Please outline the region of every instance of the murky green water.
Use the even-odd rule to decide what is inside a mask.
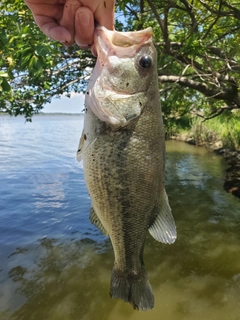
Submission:
[[[83,210],[86,222],[81,220],[81,198],[71,199],[69,207],[54,206],[57,213],[65,217],[69,214],[77,220],[71,225],[71,232],[66,233],[52,220],[54,228],[42,237],[33,224],[41,222],[41,211],[44,206],[38,203],[38,220],[25,221],[28,237],[24,245],[12,232],[9,240],[4,243],[0,265],[0,320],[93,320],[131,320],[240,320],[240,203],[238,199],[224,192],[222,188],[225,166],[224,161],[213,153],[209,153],[204,149],[177,142],[167,142],[166,186],[178,231],[178,238],[175,244],[170,246],[158,243],[148,235],[145,247],[144,259],[155,297],[155,310],[145,313],[134,311],[130,305],[119,300],[114,300],[109,297],[109,285],[113,259],[113,254],[110,241],[102,236],[87,222],[88,206]],[[81,182],[75,179],[74,191],[76,195]],[[80,235],[83,224],[86,231],[84,236]],[[70,209],[70,205],[74,207],[74,216]],[[4,229],[4,217],[0,227]],[[84,197],[89,200],[85,189]],[[61,181],[62,175],[56,180]],[[57,219],[56,215],[50,219]]]

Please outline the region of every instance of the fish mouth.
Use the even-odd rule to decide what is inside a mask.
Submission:
[[[127,57],[129,58],[134,57],[141,47],[151,42],[152,40],[152,28],[150,27],[143,30],[130,32],[121,32],[114,30],[109,30],[102,26],[97,26],[95,29],[94,38],[94,42],[96,47],[97,55],[98,59],[100,60],[102,64],[105,64],[107,57],[112,55],[116,56],[120,58]]]

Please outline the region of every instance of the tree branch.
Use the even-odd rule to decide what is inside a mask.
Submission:
[[[170,49],[170,44],[168,32],[168,26],[167,19],[168,7],[166,6],[164,11],[165,13],[165,20],[162,20],[159,15],[155,6],[152,1],[153,0],[147,0],[147,2],[153,13],[161,29],[164,41],[164,47],[167,53]]]
[[[139,18],[137,13],[134,9],[133,11],[132,8],[130,6],[126,4],[125,6],[129,11],[131,14],[135,16],[136,20],[140,21],[139,20]]]
[[[227,101],[234,105],[234,104],[239,107],[240,107],[240,99],[238,94],[236,84],[232,85],[230,89],[225,88],[225,92],[221,88],[217,90],[212,88],[205,83],[195,81],[186,77],[181,76],[169,75],[159,75],[158,78],[160,84],[163,83],[175,83],[181,85],[179,86],[190,88],[196,90],[201,93],[205,95],[206,97],[221,100]]]
[[[195,115],[196,115],[204,119],[202,122],[204,122],[208,120],[212,119],[218,116],[224,112],[224,111],[228,110],[230,111],[235,109],[239,109],[240,107],[236,106],[225,106],[223,107],[222,107],[213,112],[208,116],[204,116],[204,115],[197,112],[190,112],[193,113]]]
[[[230,11],[218,10],[213,9],[213,7],[212,7],[206,3],[207,2],[203,0],[199,0],[204,7],[212,13],[215,14],[222,16],[232,16],[237,19],[240,20],[240,10],[239,10],[235,7],[234,7],[226,2],[227,1],[223,1],[222,4],[231,9]]]
[[[194,32],[198,32],[198,23],[196,19],[195,15],[192,9],[192,5],[189,5],[189,2],[186,0],[181,0],[181,1],[184,5],[186,9],[185,11],[189,14],[192,23],[191,24],[193,33]]]
[[[219,12],[221,11],[222,3],[222,1],[220,1],[218,12],[217,16],[216,17],[213,22],[212,22],[203,36],[202,39],[205,39],[210,32],[211,30],[218,20],[220,16]]]

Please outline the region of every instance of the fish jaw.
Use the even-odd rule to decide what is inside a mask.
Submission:
[[[108,30],[102,26],[98,26],[95,31],[94,41],[97,51],[98,58],[87,88],[86,104],[90,107],[92,111],[101,121],[105,122],[116,129],[127,125],[133,120],[140,116],[146,103],[146,91],[149,85],[148,76],[152,74],[153,68],[146,70],[139,70],[138,60],[142,55],[151,56],[155,56],[155,49],[152,43],[152,29],[148,28],[144,30],[135,32],[121,32]],[[119,103],[124,99],[129,99],[132,107],[127,110],[121,110]],[[123,80],[122,86],[119,86],[119,79]]]
[[[140,47],[149,43],[152,41],[152,28],[148,28],[144,30],[137,31],[131,32],[119,32],[115,30],[109,30],[102,26],[98,26],[95,30],[94,38],[94,42],[96,46],[97,53],[98,59],[101,64],[105,64],[109,56],[116,56],[120,58],[129,57],[127,58],[135,57]]]

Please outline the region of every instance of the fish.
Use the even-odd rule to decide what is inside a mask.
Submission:
[[[77,161],[83,161],[84,178],[91,199],[90,220],[104,235],[109,236],[113,247],[115,259],[110,282],[110,296],[130,303],[134,309],[142,311],[152,310],[154,306],[154,297],[144,264],[143,257],[144,246],[147,232],[157,241],[171,245],[177,237],[176,227],[164,185],[165,155],[165,136],[160,101],[157,70],[157,53],[153,43],[152,28],[148,28],[140,31],[122,32],[109,30],[102,26],[96,26],[94,34],[94,42],[97,53],[97,60],[86,90],[85,101],[84,125],[77,152]]]

